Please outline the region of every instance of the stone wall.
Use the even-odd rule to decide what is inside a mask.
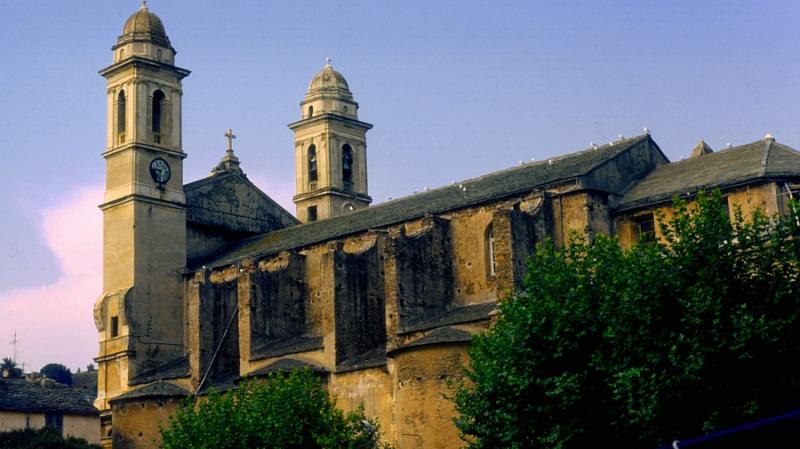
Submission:
[[[374,355],[383,355],[386,339],[384,281],[382,246],[382,238],[376,238],[371,246],[354,253],[347,252],[342,249],[336,249],[334,257],[334,276],[335,288],[334,292],[336,355],[335,360],[337,365]]]
[[[159,427],[168,425],[169,419],[176,411],[180,403],[180,398],[159,398],[155,399],[143,398],[139,400],[120,401],[112,403],[113,423],[112,441],[113,449],[157,449],[162,441]]]

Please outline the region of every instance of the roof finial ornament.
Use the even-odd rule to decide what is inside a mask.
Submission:
[[[230,127],[224,135],[227,139],[227,148],[224,156],[218,165],[212,170],[211,174],[214,175],[224,173],[243,173],[239,165],[240,165],[239,159],[234,155],[233,146],[233,141],[236,137]]]
[[[332,67],[332,58],[328,57],[327,56],[325,60],[326,62],[325,66]]]
[[[767,133],[765,137],[766,142],[767,141],[774,142],[775,140],[774,136],[770,133]]]
[[[231,128],[230,127],[224,135],[227,139],[227,152],[233,152],[233,139],[237,138],[236,137],[233,133]]]
[[[142,10],[147,10],[147,0],[142,0],[141,7]]]

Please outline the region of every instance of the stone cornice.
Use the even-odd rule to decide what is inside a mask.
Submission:
[[[103,77],[108,78],[118,72],[131,66],[142,65],[157,69],[162,69],[172,71],[176,73],[179,80],[181,80],[190,74],[190,70],[182,68],[162,62],[160,62],[138,56],[131,56],[117,63],[111,65],[102,69],[98,73]]]
[[[308,125],[315,124],[319,122],[328,120],[341,122],[367,130],[371,129],[373,125],[359,120],[332,113],[322,113],[307,119],[303,119],[286,125],[293,131]]]

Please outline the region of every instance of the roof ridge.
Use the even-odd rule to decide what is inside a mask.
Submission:
[[[773,140],[769,139],[765,139],[765,145],[764,154],[762,158],[761,167],[761,172],[760,176],[764,176],[766,175],[769,156],[773,141]]]
[[[504,173],[508,173],[525,170],[527,168],[544,165],[561,161],[582,155],[591,152],[603,150],[623,144],[628,144],[635,140],[641,139],[649,136],[649,134],[645,133],[606,144],[579,150],[565,154],[525,163],[519,166],[512,166],[500,169],[474,177],[452,182],[453,183],[429,189],[429,190],[391,199],[377,204],[370,207],[373,208],[380,207],[386,204],[392,203],[414,197],[417,195],[426,195],[433,192],[456,187],[463,184],[475,182]],[[586,172],[590,171],[606,162],[605,159],[591,166]],[[371,210],[370,208],[364,208],[352,213],[355,213]]]

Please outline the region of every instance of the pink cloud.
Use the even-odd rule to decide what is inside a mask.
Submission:
[[[92,307],[95,300],[102,292],[102,215],[97,206],[102,201],[103,191],[101,186],[81,189],[67,193],[62,203],[39,211],[40,230],[49,249],[53,252],[60,266],[60,275],[54,282],[33,287],[9,290],[0,294],[0,336],[10,338],[15,331],[20,342],[17,347],[18,364],[26,363],[25,370],[39,370],[44,364],[52,362],[64,364],[72,369],[79,367],[83,368],[91,362],[97,351],[97,333],[93,323]],[[11,348],[4,345],[3,356],[10,355]]]
[[[53,282],[36,286],[9,290],[0,293],[0,357],[11,356],[11,347],[6,344],[15,331],[20,342],[17,347],[18,364],[26,363],[25,370],[37,370],[47,363],[61,363],[73,369],[86,367],[97,354],[98,338],[93,319],[92,309],[94,302],[102,293],[102,214],[97,205],[102,202],[103,189],[100,185],[68,192],[59,204],[39,210],[40,231],[48,247],[57,259],[60,269],[60,276]],[[278,180],[267,181],[256,173],[249,178],[292,214],[295,207],[291,200],[295,184]]]

